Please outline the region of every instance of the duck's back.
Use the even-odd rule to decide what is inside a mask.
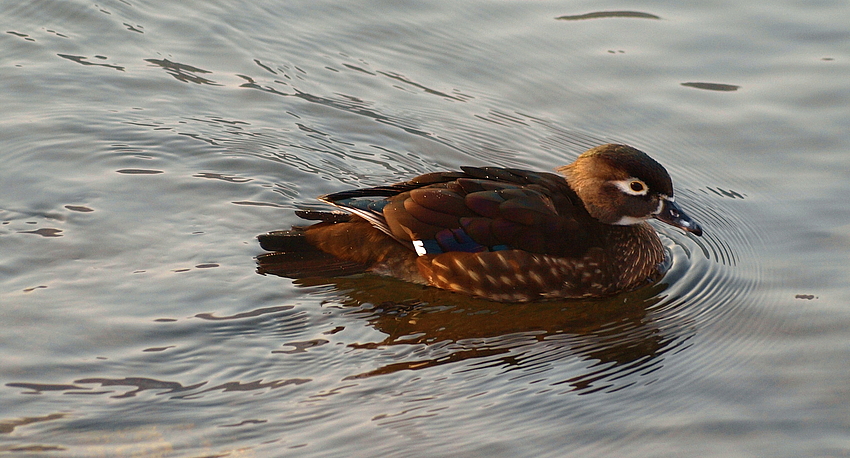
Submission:
[[[579,256],[587,244],[587,225],[594,222],[583,209],[578,199],[561,176],[515,169],[465,167],[462,172],[431,173],[391,186],[341,192],[324,196],[320,199],[365,218],[378,228],[403,244],[410,244],[418,254],[433,254],[447,252],[475,252],[517,249],[534,253],[568,256]]]

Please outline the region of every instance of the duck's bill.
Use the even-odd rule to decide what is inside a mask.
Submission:
[[[702,229],[695,221],[682,211],[680,207],[674,202],[666,199],[662,201],[662,206],[659,212],[653,216],[663,222],[673,226],[678,227],[697,236],[702,236]]]

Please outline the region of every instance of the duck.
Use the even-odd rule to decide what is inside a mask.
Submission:
[[[499,302],[526,302],[538,300],[600,298],[631,291],[659,280],[669,266],[668,255],[655,229],[647,221],[653,219],[701,237],[703,228],[675,203],[672,180],[664,167],[641,150],[622,144],[604,144],[583,152],[570,164],[554,169],[557,173],[498,167],[462,167],[457,171],[431,172],[396,184],[335,192],[317,199],[336,208],[332,210],[297,210],[296,215],[313,223],[258,235],[260,247],[268,252],[257,256],[259,273],[295,278],[343,276],[364,273],[377,274]]]

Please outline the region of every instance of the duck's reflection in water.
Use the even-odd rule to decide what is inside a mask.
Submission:
[[[655,372],[662,364],[664,353],[680,346],[684,338],[676,335],[677,326],[662,326],[657,321],[665,321],[662,304],[665,284],[657,283],[633,292],[602,300],[523,303],[497,303],[372,275],[350,277],[299,279],[294,284],[306,287],[330,286],[340,293],[339,301],[387,337],[380,341],[348,344],[353,348],[382,348],[401,345],[421,345],[427,350],[411,352],[406,358],[348,378],[357,379],[480,359],[469,368],[501,366],[506,371],[545,371],[558,360],[571,359],[583,361],[578,371],[570,371],[564,379],[548,379],[552,385],[566,385],[567,389],[584,391],[613,390],[636,383],[635,378]]]

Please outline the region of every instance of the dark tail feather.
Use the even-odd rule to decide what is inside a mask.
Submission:
[[[304,239],[304,227],[293,226],[293,229],[289,230],[273,231],[266,234],[259,235],[258,238],[261,248],[268,251],[297,251],[301,252],[306,251],[313,251],[317,250]],[[320,221],[326,223],[336,223],[349,221],[352,215],[344,212],[316,210],[296,210],[295,214],[304,219],[314,221]]]
[[[257,257],[258,267],[258,274],[271,274],[291,278],[323,277],[344,276],[363,272],[368,269],[367,265],[342,260],[320,250],[307,243],[302,230],[295,229],[286,231],[276,231],[258,236],[262,248],[274,252],[262,254]]]
[[[257,257],[258,267],[257,272],[261,274],[270,274],[290,278],[329,277],[352,275],[366,271],[368,266],[338,259],[326,253],[318,251],[314,253],[293,252],[295,253],[278,252],[261,254]]]
[[[320,221],[332,223],[345,222],[350,220],[352,215],[346,212],[319,210],[296,210],[295,214],[300,217],[307,220]]]
[[[308,243],[305,238],[303,230],[293,229],[284,231],[273,231],[266,234],[262,234],[257,237],[262,249],[269,251],[304,252],[317,251],[317,249]]]

